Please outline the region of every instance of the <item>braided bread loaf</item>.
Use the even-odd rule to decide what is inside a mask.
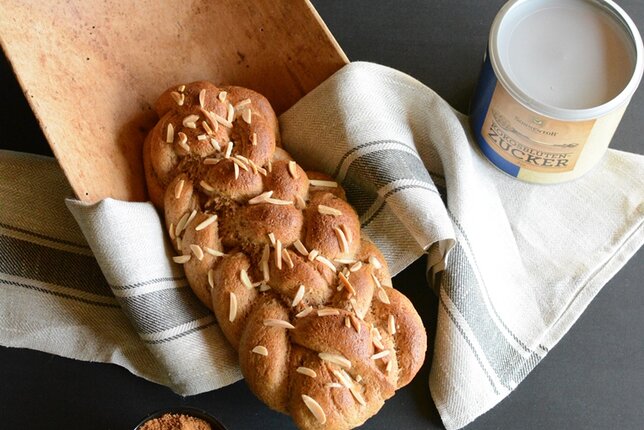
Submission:
[[[251,390],[271,408],[290,415],[301,429],[345,429],[357,426],[376,413],[395,390],[409,383],[422,365],[426,348],[426,335],[421,320],[409,300],[393,288],[384,258],[372,243],[362,238],[357,214],[346,201],[343,189],[324,174],[304,171],[280,146],[277,118],[265,97],[242,87],[217,87],[207,82],[196,82],[167,90],[154,105],[161,120],[149,134],[144,145],[145,172],[151,201],[164,211],[166,224],[178,255],[173,261],[183,265],[190,285],[200,300],[214,312],[225,336],[238,351],[241,369]]]

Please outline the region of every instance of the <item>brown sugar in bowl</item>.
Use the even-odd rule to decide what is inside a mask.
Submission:
[[[204,411],[196,408],[186,407],[179,407],[161,410],[153,413],[144,418],[133,430],[227,430],[216,418]]]

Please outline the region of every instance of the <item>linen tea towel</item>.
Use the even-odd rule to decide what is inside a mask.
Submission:
[[[455,111],[433,91],[401,72],[370,63],[353,63],[344,67],[281,117],[283,141],[298,162],[332,173],[346,188],[368,234],[377,241],[397,272],[414,260],[418,249],[428,249],[428,275],[443,268],[444,258],[453,243],[439,289],[439,313],[430,384],[433,399],[448,430],[461,428],[506,397],[525,377],[569,329],[600,289],[642,245],[644,238],[644,157],[610,149],[597,167],[578,181],[552,186],[530,185],[499,172],[479,152],[470,133],[467,117]]]

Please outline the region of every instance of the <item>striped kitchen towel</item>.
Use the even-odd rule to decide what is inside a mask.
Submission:
[[[0,151],[0,345],[30,348],[81,360],[116,363],[147,379],[168,386],[180,394],[191,395],[215,389],[241,379],[236,354],[228,344],[210,312],[194,297],[180,268],[169,259],[172,254],[158,214],[151,204],[125,202],[108,199],[94,205],[85,205],[76,200],[65,200],[72,192],[57,163],[51,158],[5,151]]]
[[[603,286],[644,243],[644,157],[610,150],[596,169],[577,181],[555,186],[528,185],[499,172],[478,152],[470,137],[467,120],[421,83],[395,70],[368,63],[348,64],[280,117],[282,141],[298,162],[309,168],[326,171],[342,183],[360,216],[364,230],[383,251],[394,274],[424,254],[428,254],[428,276],[440,300],[436,333],[429,388],[447,429],[463,427],[507,396],[567,331]],[[91,206],[63,198],[72,194],[54,160],[5,152],[0,154],[0,339],[1,345],[28,347],[74,358],[117,363],[140,376],[166,385],[183,394],[198,393],[233,382],[240,377],[233,355],[212,317],[192,295],[180,270],[170,263],[171,253],[157,213],[150,204],[106,200]]]
[[[467,117],[456,112],[434,92],[407,75],[385,67],[367,63],[351,63],[331,77],[281,117],[282,136],[288,150],[306,167],[316,167],[334,175],[347,188],[349,200],[357,207],[364,228],[383,250],[395,272],[412,262],[422,249],[428,251],[428,278],[443,270],[440,284],[434,285],[440,298],[430,381],[431,393],[447,430],[461,428],[508,396],[570,328],[605,283],[634,255],[644,241],[644,156],[609,150],[598,167],[577,181],[554,186],[540,186],[523,183],[498,171],[480,154],[470,134]]]

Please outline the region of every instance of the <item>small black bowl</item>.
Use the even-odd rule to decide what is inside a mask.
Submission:
[[[213,430],[227,430],[225,426],[214,417],[205,411],[194,407],[185,407],[181,406],[181,407],[168,408],[151,413],[147,416],[134,427],[134,430],[140,430],[146,422],[156,418],[159,418],[166,414],[176,414],[194,417],[202,420],[210,424]]]

